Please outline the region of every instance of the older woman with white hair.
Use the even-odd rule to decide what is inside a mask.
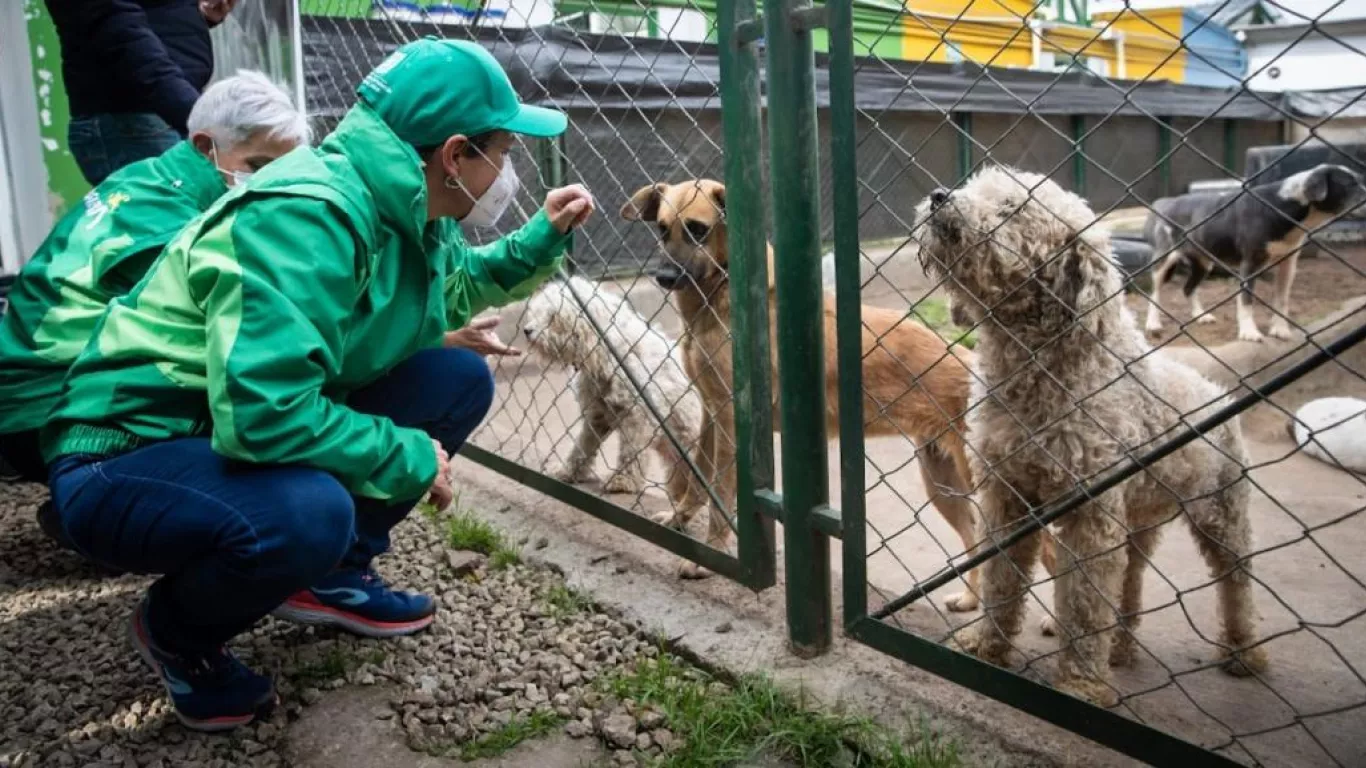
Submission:
[[[31,482],[46,482],[48,473],[38,446],[38,434],[60,392],[64,376],[94,331],[108,301],[131,291],[166,245],[189,222],[253,172],[311,139],[308,121],[287,93],[259,72],[243,71],[209,87],[195,104],[188,118],[189,137],[159,156],[128,165],[103,181],[60,221],[21,272],[10,295],[8,312],[0,321],[0,475],[10,474]],[[47,505],[38,513],[45,530],[54,536]]]

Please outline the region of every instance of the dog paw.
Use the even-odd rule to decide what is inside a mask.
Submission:
[[[1162,323],[1150,320],[1145,323],[1144,329],[1147,334],[1160,334],[1162,330]]]
[[[1104,708],[1115,707],[1118,703],[1119,697],[1118,693],[1113,687],[1102,681],[1088,678],[1072,678],[1057,681],[1053,687],[1062,692]]]
[[[1263,645],[1239,651],[1226,651],[1222,667],[1227,674],[1237,677],[1245,677],[1266,672],[1269,666],[1269,657]]]
[[[1290,340],[1294,338],[1294,334],[1288,322],[1281,318],[1276,318],[1268,330],[1268,334],[1272,337],[1279,340]]]
[[[678,570],[678,578],[685,580],[700,580],[710,578],[714,573],[706,568],[690,561],[683,561]]]
[[[609,494],[619,494],[638,493],[642,488],[642,484],[638,481],[623,474],[619,473],[610,477],[603,487],[605,492]]]
[[[1123,636],[1116,638],[1110,652],[1109,663],[1110,667],[1128,667],[1133,665],[1136,659],[1136,643],[1132,636]]]
[[[1254,326],[1240,327],[1237,336],[1238,340],[1249,342],[1262,342],[1265,336]]]
[[[954,594],[945,599],[944,604],[947,610],[951,612],[969,612],[977,609],[980,603],[978,596],[970,591],[965,591],[960,593]]]
[[[592,482],[597,479],[590,470],[577,470],[568,466],[563,466],[549,473],[552,478],[568,484],[578,484]]]
[[[1052,637],[1058,635],[1056,618],[1050,615],[1046,615],[1040,620],[1039,625],[1040,632],[1045,636]]]
[[[1204,312],[1193,319],[1196,325],[1212,325],[1218,323],[1218,318],[1211,312]]]
[[[980,628],[980,625],[963,629],[951,638],[951,642],[955,644],[964,652],[997,666],[1006,667],[1010,645],[1007,639],[994,630]]]
[[[682,517],[672,510],[651,514],[650,519],[654,522],[667,527],[677,530],[682,530],[686,525],[686,521]]]

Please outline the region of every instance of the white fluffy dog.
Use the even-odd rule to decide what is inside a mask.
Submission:
[[[1041,175],[987,167],[955,191],[936,190],[917,209],[916,224],[924,267],[945,279],[956,311],[980,326],[968,435],[982,526],[998,536],[1029,516],[1030,509],[1064,496],[1082,481],[1175,434],[1183,419],[1192,424],[1226,402],[1226,393],[1192,369],[1149,347],[1121,293],[1121,277],[1111,261],[1109,239],[1084,201]],[[1213,430],[1054,523],[1059,545],[1055,609],[1066,648],[1059,660],[1057,688],[1107,707],[1117,702],[1108,667],[1133,662],[1144,571],[1164,523],[1178,516],[1186,521],[1217,583],[1225,670],[1241,676],[1267,668],[1267,656],[1254,634],[1257,619],[1247,558],[1252,548],[1248,485],[1242,470],[1248,459],[1236,419]],[[1038,533],[984,564],[982,601],[988,618],[964,633],[959,643],[984,659],[1002,666],[1010,646],[1008,636],[1019,631],[1024,601],[1040,546]]]
[[[668,338],[650,326],[621,295],[600,288],[578,277],[549,282],[529,300],[522,326],[531,348],[542,357],[575,369],[573,384],[582,415],[571,456],[556,478],[573,483],[594,481],[593,466],[604,440],[614,432],[620,433],[619,463],[603,489],[609,493],[636,493],[644,487],[643,458],[646,449],[653,449],[663,462],[668,474],[666,488],[674,510],[657,516],[657,522],[683,528],[707,498],[665,431],[655,428],[655,418],[616,358],[621,359],[657,414],[661,415],[683,449],[691,451],[697,439],[703,409]]]

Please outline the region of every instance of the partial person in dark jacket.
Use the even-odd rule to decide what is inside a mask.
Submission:
[[[68,131],[69,147],[86,180],[94,186],[127,164],[162,154],[187,135],[186,121],[196,100],[213,75],[213,54],[209,30],[224,20],[239,0],[45,0],[59,36],[65,84],[72,119]]]

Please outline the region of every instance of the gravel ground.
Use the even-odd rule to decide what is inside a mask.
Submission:
[[[276,673],[282,703],[270,721],[218,736],[196,734],[179,726],[157,681],[129,647],[124,634],[127,620],[149,577],[102,578],[75,556],[59,551],[39,533],[32,514],[46,492],[39,486],[0,486],[0,768],[27,766],[282,766],[286,732],[305,708],[342,686],[393,686],[389,706],[377,709],[375,718],[400,722],[411,747],[435,754],[458,754],[459,747],[518,720],[556,718],[571,737],[596,737],[615,750],[614,760],[628,765],[672,740],[658,714],[601,696],[593,682],[657,653],[655,645],[638,630],[575,599],[566,601],[561,577],[548,568],[520,565],[492,572],[480,557],[449,551],[435,523],[415,514],[395,532],[395,551],[378,562],[379,570],[396,585],[422,589],[438,597],[441,613],[432,629],[417,637],[379,641],[267,620],[232,645],[248,665]]]

